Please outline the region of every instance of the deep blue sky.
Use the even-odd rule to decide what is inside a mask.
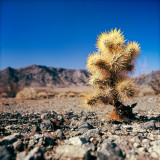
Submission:
[[[152,0],[139,0],[134,1],[128,0],[129,1],[123,0],[116,1],[94,0],[52,0],[21,0],[0,0],[1,20],[0,49],[0,69],[3,69],[9,66],[16,68],[24,67],[32,64],[45,65],[55,67],[60,67],[74,69],[86,69],[86,60],[89,54],[96,50],[95,46],[97,37],[100,33],[115,27],[122,30],[126,38],[130,41],[137,41],[141,46],[142,52],[137,61],[137,65],[135,73],[136,75],[160,69],[160,1]]]

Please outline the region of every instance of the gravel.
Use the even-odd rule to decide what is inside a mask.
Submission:
[[[0,106],[1,111],[0,116],[0,160],[8,160],[12,159],[21,160],[55,159],[91,159],[106,160],[123,159],[128,160],[133,159],[137,160],[140,159],[144,160],[151,159],[160,159],[160,138],[159,125],[160,117],[159,113],[156,109],[156,104],[153,105],[153,109],[146,107],[135,107],[134,110],[137,120],[131,121],[132,120],[127,121],[127,120],[120,122],[109,120],[105,117],[111,108],[102,108],[105,106],[101,106],[90,111],[82,106],[79,100],[75,98],[67,99],[61,99],[57,102],[49,103],[49,106],[44,104],[40,101],[39,102],[31,101],[25,101],[19,109],[18,104],[11,103],[13,105]],[[148,101],[148,106],[153,103],[154,97],[152,102]],[[142,97],[141,103],[145,101]],[[155,102],[159,102],[159,98]]]

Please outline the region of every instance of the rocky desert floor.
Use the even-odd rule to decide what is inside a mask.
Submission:
[[[70,159],[68,160],[76,159],[120,160],[124,159],[127,160],[150,160],[154,159],[156,160],[160,159],[160,97],[152,96],[135,98],[132,100],[124,102],[130,105],[137,102],[137,105],[133,111],[136,115],[136,120],[125,120],[120,122],[115,120],[107,119],[107,115],[112,111],[113,107],[100,105],[95,108],[86,108],[83,104],[82,98],[73,95],[68,97],[55,97],[51,99],[35,100],[20,100],[5,98],[1,99],[0,114],[0,160],[42,160],[61,159],[59,160]]]

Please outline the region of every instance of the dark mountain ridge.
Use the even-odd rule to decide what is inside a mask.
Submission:
[[[12,91],[16,92],[25,87],[50,87],[55,88],[60,87],[79,86],[83,86],[87,84],[87,82],[89,75],[87,71],[85,70],[77,70],[60,68],[56,68],[43,66],[37,65],[32,65],[27,67],[18,69],[14,69],[10,67],[9,67],[1,71],[0,72],[0,94],[5,93],[9,94],[9,96],[15,96],[16,93],[11,93]]]

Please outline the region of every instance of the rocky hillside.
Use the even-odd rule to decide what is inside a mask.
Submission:
[[[6,93],[10,96],[15,96],[16,92],[21,89],[25,87],[51,87],[55,88],[59,87],[78,86],[83,86],[87,84],[87,80],[89,75],[87,71],[85,70],[76,70],[59,68],[55,68],[43,66],[36,65],[32,65],[27,67],[18,69],[14,69],[9,67],[4,70],[0,71],[0,94],[4,94]]]

